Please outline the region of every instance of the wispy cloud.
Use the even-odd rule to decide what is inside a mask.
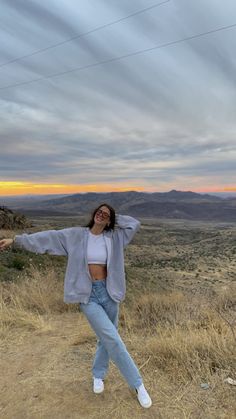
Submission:
[[[226,188],[235,184],[236,130],[235,116],[236,112],[236,62],[234,54],[236,46],[236,28],[216,33],[183,43],[77,72],[67,72],[76,67],[83,66],[176,40],[219,27],[236,23],[236,6],[234,1],[204,0],[194,2],[187,0],[171,1],[166,4],[70,42],[23,59],[0,68],[1,81],[0,87],[23,82],[64,71],[65,75],[15,87],[0,90],[0,177],[2,181],[17,181],[54,184],[106,185],[134,185],[134,180],[146,190],[189,189],[195,190],[219,184],[219,188]],[[43,4],[39,1],[4,0],[1,7],[0,46],[1,60],[0,64],[51,45],[149,6],[155,2],[115,0],[108,2],[91,0],[85,3],[81,1],[61,1],[55,10],[53,3]]]

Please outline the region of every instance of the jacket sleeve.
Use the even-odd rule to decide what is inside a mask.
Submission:
[[[137,231],[139,230],[141,223],[136,219],[130,216],[124,215],[116,214],[116,221],[118,228],[118,234],[122,236],[123,240],[123,243],[124,247],[128,244],[129,244],[132,239]]]
[[[54,255],[61,255],[66,256],[68,255],[67,242],[71,234],[71,231],[75,229],[73,228],[69,228],[58,230],[50,230],[29,234],[25,233],[21,235],[15,235],[14,242],[14,246],[18,247],[18,246],[32,252],[42,254],[46,253]]]

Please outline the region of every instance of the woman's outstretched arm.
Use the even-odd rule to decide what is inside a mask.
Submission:
[[[3,250],[7,247],[11,245],[18,247],[20,247],[32,252],[42,254],[46,253],[54,255],[61,255],[66,256],[68,255],[67,246],[67,240],[69,239],[71,232],[75,228],[71,227],[73,228],[69,228],[58,230],[49,230],[30,234],[24,233],[20,235],[15,235],[14,239],[6,239],[0,240],[0,250]]]

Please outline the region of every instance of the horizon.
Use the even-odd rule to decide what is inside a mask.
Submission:
[[[141,190],[141,191],[133,189],[114,191],[89,191],[77,192],[71,193],[73,192],[63,193],[29,193],[1,195],[0,193],[0,199],[3,198],[17,198],[38,197],[43,196],[41,197],[48,196],[67,196],[79,194],[97,193],[98,194],[107,193],[132,192],[152,194],[153,193],[163,193],[178,192],[180,193],[185,192],[189,192],[196,193],[202,195],[207,195],[205,194],[213,195],[232,196],[236,195],[236,191],[201,191],[185,190],[181,190],[173,188],[173,189],[168,190],[164,191],[157,190],[153,191],[145,191]]]
[[[180,188],[171,185],[165,188],[136,186],[138,185],[134,183],[132,184],[117,183],[116,185],[108,183],[100,184],[63,184],[37,183],[21,181],[0,181],[0,196],[40,195],[67,194],[84,193],[95,192],[93,193],[120,192],[129,191],[133,190],[137,191],[150,193],[155,192],[165,192],[173,190],[189,191],[199,193],[231,193],[236,192],[236,186],[232,185],[221,187],[217,186],[209,187],[205,186],[204,188],[200,187],[188,187]]]

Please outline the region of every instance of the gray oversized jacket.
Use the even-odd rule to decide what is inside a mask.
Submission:
[[[88,303],[90,294],[92,289],[92,279],[89,272],[87,260],[87,246],[89,227],[78,227],[44,231],[31,234],[24,233],[20,235],[16,235],[14,244],[29,251],[41,254],[47,253],[53,255],[63,255],[68,257],[64,283],[64,303]],[[131,216],[116,214],[116,221],[117,225],[114,230],[107,231],[103,231],[106,244],[108,257],[107,264],[107,290],[111,298],[116,302],[120,302],[125,298],[126,286],[126,282],[124,266],[124,249],[134,236],[140,227],[140,222]]]

